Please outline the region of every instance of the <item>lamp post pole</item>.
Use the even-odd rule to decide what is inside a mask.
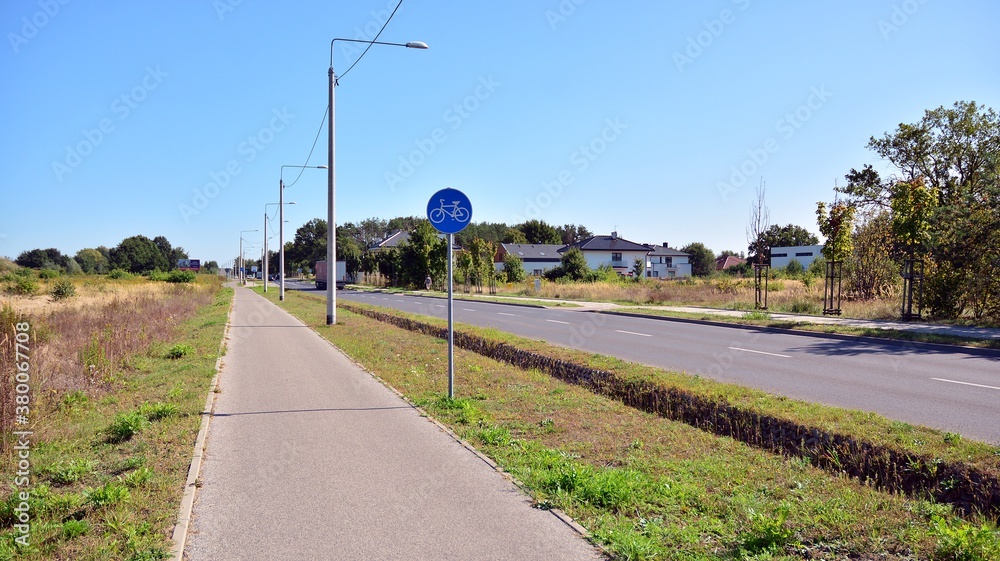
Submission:
[[[281,165],[279,173],[279,208],[279,286],[279,300],[284,300],[285,285],[284,256],[283,223],[284,225],[283,210],[284,205],[283,196],[283,191],[285,187],[283,183],[283,169],[287,167],[298,168],[327,169],[326,165],[312,166],[288,165]],[[294,202],[288,204],[295,204]]]
[[[246,277],[244,269],[245,269],[244,264],[245,266],[243,251],[243,234],[249,232],[256,232],[260,230],[252,229],[254,230],[244,230],[240,232],[240,253],[239,257],[240,265],[240,282],[245,285],[246,281]]]
[[[337,78],[333,66],[333,48],[336,41],[350,42],[403,47],[421,49],[428,49],[427,43],[417,41],[413,41],[405,43],[397,43],[339,38],[335,38],[331,41],[330,50],[330,64],[328,72],[328,96],[329,100],[328,123],[328,200],[327,279],[327,304],[326,325],[336,324],[336,249],[335,196],[335,88],[337,84]]]

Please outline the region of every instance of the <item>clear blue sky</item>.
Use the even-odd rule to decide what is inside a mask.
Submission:
[[[428,42],[429,51],[376,46],[340,81],[336,101],[338,222],[423,214],[430,194],[445,186],[463,190],[474,203],[473,221],[576,223],[642,243],[701,241],[714,250],[745,250],[750,201],[763,177],[772,224],[795,223],[815,232],[815,203],[833,198],[833,186],[850,168],[869,163],[888,171],[865,147],[869,137],[919,119],[925,110],[970,99],[1000,110],[1000,6],[990,1],[924,1],[766,2],[747,0],[692,2],[565,0],[449,3],[405,0],[379,40]],[[70,255],[84,247],[113,246],[129,235],[165,236],[197,258],[225,263],[237,254],[240,230],[262,228],[265,203],[277,202],[280,165],[305,163],[326,109],[330,40],[335,37],[372,39],[397,0],[255,2],[234,0],[163,2],[4,1],[0,11],[0,70],[4,79],[1,254],[14,258],[24,249],[55,247]],[[309,169],[287,190],[286,240],[310,218],[326,216],[326,172]],[[337,42],[334,67],[341,75],[360,54],[359,47]],[[326,164],[325,127],[308,164]],[[299,170],[285,168],[286,185],[295,181]],[[257,251],[262,232],[246,234]]]

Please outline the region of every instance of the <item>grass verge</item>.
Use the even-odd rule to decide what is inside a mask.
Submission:
[[[233,290],[216,288],[206,304],[185,318],[173,317],[178,323],[174,336],[153,342],[143,354],[123,358],[94,391],[51,392],[39,417],[31,428],[29,484],[18,489],[28,491],[29,532],[26,547],[14,541],[24,534],[16,529],[22,500],[17,493],[4,494],[0,509],[0,560],[13,559],[35,560],[72,559],[156,560],[169,558],[170,538],[190,460],[190,453],[201,422],[200,413],[212,379]],[[18,468],[15,454],[4,454],[0,468],[4,481],[13,482]],[[185,353],[170,353],[179,344]],[[142,314],[141,307],[129,313]]]
[[[442,340],[380,323],[342,308],[336,326],[326,326],[323,298],[290,292],[282,305],[384,380],[482,450],[523,483],[539,508],[560,507],[580,522],[620,559],[686,558],[772,559],[915,558],[960,558],[956,552],[973,551],[967,559],[991,559],[1000,554],[1000,543],[993,522],[956,517],[950,506],[878,491],[849,477],[817,469],[804,459],[773,454],[632,408],[533,370],[524,370],[456,348],[456,380],[460,399],[445,398],[447,349]],[[888,428],[887,439],[899,438],[924,451],[996,463],[993,449],[922,428],[893,423],[873,415],[815,406],[659,370],[657,375],[732,398],[746,399],[760,407],[786,407],[789,413],[835,423],[840,416],[857,423],[865,435]],[[518,344],[611,368],[651,374],[656,370],[518,339]],[[486,330],[474,330],[510,342],[517,338]]]

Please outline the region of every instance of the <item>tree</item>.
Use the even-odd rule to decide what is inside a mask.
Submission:
[[[84,273],[91,274],[104,274],[108,272],[108,260],[98,249],[86,248],[78,251],[74,258],[81,268]]]
[[[354,277],[360,271],[362,262],[362,250],[358,242],[355,238],[346,235],[338,236],[336,244],[336,251],[337,253],[336,260],[341,261],[345,261],[345,267],[348,274]]]
[[[166,259],[156,244],[146,236],[138,235],[124,239],[118,246],[110,250],[111,262],[111,267],[125,270],[132,273],[143,273],[155,270],[167,270],[168,266]]]
[[[286,244],[286,262],[294,264],[299,267],[312,269],[317,261],[326,259],[327,239],[328,228],[326,220],[319,218],[314,218],[296,230],[295,238],[290,244]]]
[[[555,228],[540,220],[530,220],[516,226],[516,227],[523,232],[527,241],[524,243],[537,244],[560,244],[562,239],[560,235]]]
[[[572,247],[564,253],[561,259],[561,267],[565,276],[573,280],[582,280],[586,278],[590,270],[585,257],[580,249],[576,247]]]
[[[502,243],[520,244],[524,244],[528,243],[524,233],[520,229],[513,227],[508,227],[505,231],[501,240]]]
[[[593,236],[593,233],[588,229],[582,225],[566,224],[556,228],[563,244],[569,245]]]
[[[862,215],[861,219],[852,234],[851,258],[845,268],[845,275],[847,282],[846,291],[850,297],[866,300],[888,296],[894,289],[897,276],[897,264],[892,255],[893,237],[889,213],[885,211],[871,211]]]
[[[680,251],[690,254],[689,260],[692,270],[692,275],[697,276],[707,276],[712,274],[715,270],[715,254],[703,244],[699,242],[694,242],[683,247]]]
[[[763,239],[768,248],[779,247],[810,246],[819,244],[819,240],[817,236],[804,228],[793,224],[788,224],[785,226],[771,225],[763,234]]]
[[[507,282],[516,283],[524,282],[526,279],[526,272],[523,266],[523,261],[520,256],[512,253],[508,253],[504,255],[503,262],[503,270],[505,274]]]
[[[446,238],[439,238],[436,231],[427,219],[423,219],[411,233],[408,240],[399,245],[399,283],[408,286],[423,286],[425,278],[429,275],[434,279],[442,279],[446,273],[447,265],[446,257],[447,243]]]
[[[632,272],[635,279],[641,279],[643,275],[645,268],[645,263],[643,259],[636,258],[633,263]]]
[[[65,268],[68,257],[63,255],[57,248],[49,248],[44,250],[40,249],[35,249],[22,252],[15,260],[15,263],[23,267],[39,269],[45,268],[47,269],[60,270]]]
[[[206,274],[219,274],[219,266],[216,260],[211,260],[202,264],[200,272]]]
[[[766,185],[762,179],[756,191],[755,200],[751,204],[749,221],[746,232],[750,261],[768,266],[770,262],[769,246],[764,236],[769,226],[769,210],[765,203]]]
[[[822,252],[827,261],[842,261],[850,255],[853,247],[852,236],[853,224],[856,208],[842,201],[834,202],[828,210],[825,202],[818,202],[816,211],[819,228],[827,240]]]

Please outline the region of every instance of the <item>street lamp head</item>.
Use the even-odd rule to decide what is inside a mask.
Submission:
[[[425,49],[429,49],[428,45],[424,42],[420,41],[411,41],[404,44],[408,48]]]
[[[329,169],[329,166],[327,165],[320,165],[315,167],[318,169]]]

